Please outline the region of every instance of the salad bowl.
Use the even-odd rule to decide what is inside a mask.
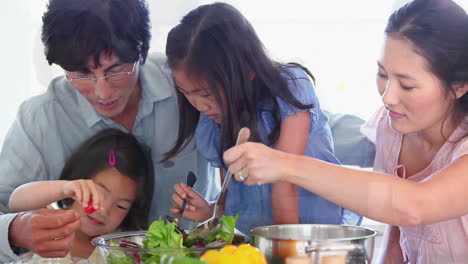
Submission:
[[[218,249],[222,247],[222,245],[218,245],[203,247],[177,248],[145,248],[141,247],[147,238],[146,235],[147,231],[131,231],[125,232],[113,233],[97,237],[93,239],[92,244],[98,248],[105,263],[110,264],[159,264],[164,257],[171,256],[194,258],[198,258],[206,251],[210,249]]]
[[[8,263],[6,264],[91,264],[87,259],[77,258],[72,257],[54,258],[46,258],[37,257],[33,258],[27,258],[18,260],[14,262]]]
[[[92,244],[98,248],[105,264],[176,264],[173,262],[165,262],[164,260],[170,260],[170,257],[174,257],[182,261],[179,263],[185,263],[190,264],[193,259],[197,259],[207,251],[211,249],[220,249],[227,243],[212,243],[207,246],[199,247],[194,246],[187,248],[148,248],[136,247],[143,245],[143,241],[147,240],[146,231],[129,231],[125,232],[113,233],[97,237],[93,239]],[[244,236],[240,233],[236,232],[234,237],[233,244],[238,244],[248,242],[249,238]],[[151,257],[153,261],[149,260]]]
[[[92,240],[92,244],[99,249],[105,264],[177,264],[172,259],[176,259],[183,263],[197,263],[199,257],[206,251],[212,249],[219,249],[227,244],[236,243],[247,242],[245,237],[237,235],[235,227],[239,214],[233,216],[221,216],[221,227],[211,237],[201,238],[191,236],[191,231],[186,231],[176,227],[176,223],[166,223],[161,219],[153,222],[147,231],[130,231],[117,233],[113,233],[97,237]],[[165,263],[164,259],[171,259],[171,262]]]

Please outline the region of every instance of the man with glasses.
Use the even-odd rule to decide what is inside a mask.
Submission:
[[[0,211],[5,214],[0,215],[0,262],[9,262],[25,249],[33,251],[44,257],[66,256],[71,247],[71,239],[80,222],[78,214],[70,211],[44,209],[16,214],[8,214],[8,200],[11,193],[16,187],[27,182],[38,180],[57,179],[68,157],[85,140],[104,128],[116,128],[133,133],[142,143],[150,147],[155,169],[155,185],[153,205],[150,215],[151,221],[167,213],[172,206],[171,194],[174,183],[184,182],[188,171],[194,171],[198,178],[195,188],[208,199],[212,199],[216,191],[211,169],[206,161],[196,150],[191,141],[184,152],[170,160],[160,163],[166,152],[172,148],[177,137],[178,125],[178,106],[172,79],[164,69],[165,57],[148,54],[150,35],[150,23],[146,0],[51,0],[43,17],[42,37],[48,62],[57,64],[65,70],[65,76],[52,80],[47,91],[43,94],[28,100],[21,105],[17,117],[6,138],[0,156]]]

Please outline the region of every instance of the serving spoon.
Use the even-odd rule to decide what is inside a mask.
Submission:
[[[189,236],[193,238],[204,239],[208,237],[212,234],[218,231],[221,227],[221,223],[220,218],[222,214],[222,208],[219,202],[224,199],[228,185],[233,175],[230,171],[230,168],[228,168],[219,194],[215,203],[214,210],[212,217],[202,223],[197,227],[190,232]],[[235,146],[247,142],[250,136],[250,129],[246,127],[244,127],[239,130]]]

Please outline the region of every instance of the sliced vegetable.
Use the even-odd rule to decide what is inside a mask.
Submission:
[[[231,244],[234,238],[234,232],[236,223],[240,213],[238,213],[234,216],[222,216],[221,219],[221,227],[218,232],[209,237],[208,236],[205,240],[205,244],[208,244],[216,240],[221,240]]]
[[[96,211],[96,210],[93,206],[93,201],[91,198],[88,203],[88,206],[84,209],[85,213],[90,214]]]
[[[209,264],[267,264],[266,260],[263,254],[256,248],[247,244],[243,244],[237,247],[233,245],[228,245],[219,250],[210,250],[205,253],[201,258],[201,260],[205,261]]]

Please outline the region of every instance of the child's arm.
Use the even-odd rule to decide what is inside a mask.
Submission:
[[[92,196],[93,206],[95,209],[99,209],[102,200],[102,192],[92,180],[77,180],[73,181],[59,180],[54,181],[37,181],[24,184],[15,189],[9,200],[9,207],[11,212],[28,211],[46,207],[48,204],[67,198],[72,198],[76,201],[78,201],[85,207],[87,206]]]
[[[287,117],[281,122],[280,135],[275,145],[275,148],[282,151],[295,154],[304,155],[308,140],[311,123],[311,117],[309,112],[300,112],[298,113]],[[293,184],[285,182],[278,182],[273,184],[272,189],[272,197],[273,215],[275,224],[297,223],[299,222],[298,201],[298,195],[296,186]]]
[[[68,181],[37,181],[24,184],[15,189],[10,197],[9,202],[9,207],[11,212],[28,211],[46,207],[48,205],[53,202],[66,198],[63,193],[63,186]]]

